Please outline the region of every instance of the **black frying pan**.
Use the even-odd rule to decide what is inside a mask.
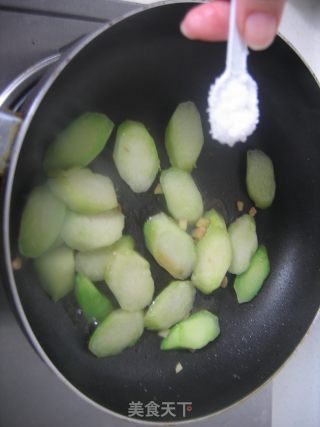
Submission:
[[[3,210],[5,272],[20,318],[34,345],[46,362],[85,396],[99,405],[124,416],[128,414],[129,402],[192,402],[192,411],[187,413],[187,419],[205,416],[225,408],[251,393],[275,373],[296,347],[312,322],[320,304],[320,197],[320,98],[317,84],[298,56],[279,37],[269,50],[250,55],[249,67],[259,86],[261,120],[258,129],[246,144],[239,144],[231,149],[213,142],[209,136],[206,114],[207,93],[210,82],[224,70],[225,44],[213,44],[186,40],[179,32],[180,20],[191,5],[180,3],[155,7],[126,18],[95,37],[62,70],[41,101],[33,105],[18,138],[7,177]],[[222,210],[228,222],[236,217],[235,202],[243,199],[248,209],[251,205],[245,190],[245,155],[249,148],[262,148],[273,160],[276,173],[277,191],[274,203],[270,209],[259,212],[256,218],[259,241],[267,246],[271,260],[271,274],[258,297],[248,304],[238,305],[231,285],[206,297],[198,295],[195,306],[209,308],[220,317],[221,336],[202,351],[163,352],[159,350],[160,337],[147,331],[136,346],[117,356],[98,360],[87,351],[86,342],[90,331],[79,315],[72,295],[55,305],[39,288],[31,263],[25,262],[21,270],[13,274],[9,260],[18,254],[17,239],[21,212],[27,195],[34,186],[44,180],[41,164],[45,149],[60,129],[82,112],[93,110],[105,112],[118,124],[128,118],[144,122],[156,140],[163,169],[168,165],[163,143],[165,126],[177,103],[192,99],[200,110],[203,119],[205,144],[193,175],[204,197],[206,208],[216,207]],[[135,237],[138,250],[150,261],[158,292],[170,279],[167,273],[157,266],[145,249],[141,228],[147,217],[163,208],[150,192],[140,195],[133,194],[119,177],[111,161],[114,134],[101,158],[93,163],[93,169],[109,174],[115,183],[127,220],[126,231]],[[174,421],[183,420],[182,411],[177,409],[175,418],[167,417],[161,420]],[[184,370],[176,375],[175,366],[180,360]],[[157,417],[146,421],[159,421]]]

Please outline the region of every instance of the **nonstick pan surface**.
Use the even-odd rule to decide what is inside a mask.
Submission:
[[[267,246],[271,263],[271,273],[259,296],[249,303],[238,306],[231,283],[226,289],[219,289],[210,296],[197,296],[196,306],[207,308],[220,317],[221,336],[201,351],[164,352],[159,350],[160,337],[147,331],[136,346],[116,356],[99,360],[88,352],[86,343],[90,332],[79,314],[72,294],[56,305],[41,291],[31,263],[26,261],[21,270],[14,273],[14,281],[8,262],[6,267],[11,289],[18,297],[32,333],[31,339],[37,349],[41,348],[62,376],[84,395],[101,406],[124,416],[128,415],[129,402],[192,402],[192,410],[187,415],[188,419],[202,417],[225,408],[251,393],[277,371],[302,339],[316,314],[320,301],[320,228],[319,224],[320,200],[320,104],[319,89],[310,72],[292,49],[280,37],[268,51],[250,54],[249,67],[259,86],[261,118],[258,128],[245,145],[240,143],[231,149],[212,141],[209,135],[206,111],[208,87],[212,80],[223,71],[225,56],[225,43],[214,44],[187,40],[179,33],[179,23],[191,4],[180,3],[158,6],[130,16],[107,29],[95,38],[75,56],[56,79],[35,112],[21,147],[13,157],[7,183],[5,212],[10,216],[8,240],[5,236],[4,249],[13,258],[18,254],[17,241],[21,212],[28,194],[35,185],[44,181],[42,162],[44,152],[59,130],[84,111],[103,111],[118,125],[125,119],[139,120],[145,124],[156,140],[163,170],[169,166],[164,147],[164,130],[171,115],[178,103],[191,99],[198,106],[203,120],[205,144],[193,175],[203,195],[206,209],[213,207],[221,210],[228,223],[239,215],[235,208],[236,200],[243,200],[247,210],[252,206],[245,189],[245,159],[247,149],[261,148],[273,159],[277,183],[276,198],[271,208],[258,212],[256,218],[259,241]],[[170,281],[170,276],[155,263],[145,248],[142,231],[143,222],[151,215],[165,209],[161,198],[153,196],[153,188],[145,194],[134,194],[120,178],[112,162],[114,133],[104,152],[93,164],[93,169],[109,175],[115,183],[122,208],[127,218],[125,231],[134,237],[137,248],[150,262],[158,293]],[[177,410],[175,418],[168,416],[160,420],[174,421],[183,420],[182,412]],[[175,366],[180,361],[183,371],[176,375]],[[146,421],[160,421],[155,416]]]

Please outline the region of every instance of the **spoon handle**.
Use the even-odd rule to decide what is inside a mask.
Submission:
[[[234,75],[238,75],[247,72],[247,60],[248,50],[247,46],[240,36],[238,29],[236,15],[237,4],[237,0],[231,0],[231,6],[229,24],[229,31],[227,49],[226,67],[226,71]]]

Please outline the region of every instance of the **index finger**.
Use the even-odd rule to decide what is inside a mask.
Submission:
[[[212,2],[199,5],[192,8],[186,15],[181,24],[181,31],[187,38],[208,41],[219,41],[226,40],[228,35],[229,20],[230,6],[229,1],[217,0]]]

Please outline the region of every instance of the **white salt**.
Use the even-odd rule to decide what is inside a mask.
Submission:
[[[259,113],[257,91],[257,86],[254,80],[246,74],[235,77],[225,73],[216,80],[215,84],[210,87],[208,101],[208,107],[210,130],[212,137],[222,143],[232,146],[238,141],[245,142],[247,139],[255,130],[259,120]]]

